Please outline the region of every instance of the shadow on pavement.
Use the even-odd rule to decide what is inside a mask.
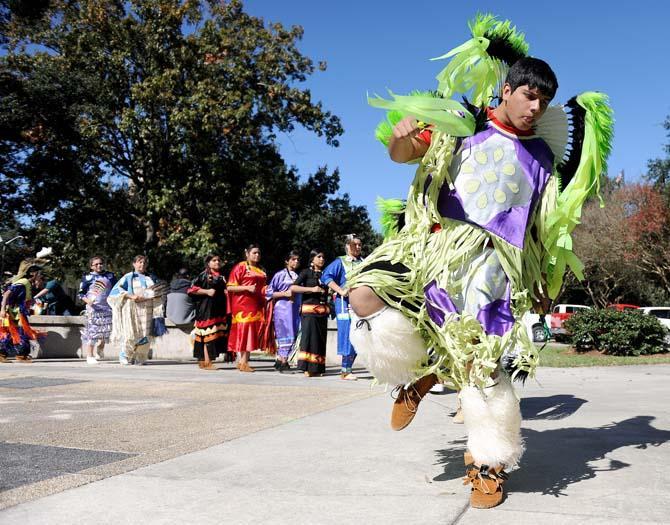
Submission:
[[[587,400],[575,397],[571,395],[554,395],[554,396],[521,398],[520,406],[523,420],[538,420],[542,419],[553,420],[557,420],[565,418],[575,413]]]
[[[521,460],[521,468],[512,473],[508,486],[510,492],[538,492],[544,495],[565,496],[564,490],[571,484],[594,478],[598,473],[623,469],[631,465],[624,462],[606,458],[607,454],[622,447],[633,446],[639,449],[645,449],[650,446],[659,446],[670,441],[670,431],[656,429],[650,424],[655,418],[651,416],[638,416],[595,428],[571,427],[541,431],[522,429],[527,451]],[[444,472],[432,479],[436,481],[450,480],[464,475],[463,456],[466,440],[460,439],[451,442],[452,448],[436,451],[438,465],[444,465]],[[596,466],[591,463],[606,460],[609,464]]]

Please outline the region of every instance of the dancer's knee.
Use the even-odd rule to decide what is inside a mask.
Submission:
[[[382,300],[378,297],[370,287],[366,286],[363,286],[352,289],[349,295],[350,304],[354,312],[360,317],[367,317],[381,310],[385,305]]]
[[[350,334],[351,343],[358,351],[364,354],[366,363],[368,368],[379,382],[393,385],[409,383],[416,379],[416,371],[427,360],[427,354],[424,342],[418,332],[407,318],[400,311],[386,306],[378,313],[362,318],[353,316]]]

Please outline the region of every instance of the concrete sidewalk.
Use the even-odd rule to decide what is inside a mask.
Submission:
[[[36,364],[28,371],[34,377],[88,380],[91,391],[100,382],[122,384],[132,372],[133,385],[146,387],[142,395],[189,384],[202,396],[201,387],[209,393],[205,403],[217,403],[219,396],[242,389],[242,398],[264,391],[248,407],[254,419],[260,417],[255,402],[283,415],[255,427],[235,422],[250,419],[244,412],[222,412],[217,416],[221,426],[238,428],[236,432],[214,436],[220,444],[126,472],[10,507],[0,512],[0,523],[97,523],[297,523],[301,524],[360,523],[527,523],[667,523],[670,504],[665,477],[670,458],[670,412],[667,408],[670,365],[601,368],[539,369],[537,380],[520,389],[524,419],[523,430],[528,450],[519,471],[512,472],[507,500],[498,508],[484,511],[469,509],[467,488],[461,485],[465,429],[449,421],[456,403],[455,394],[429,395],[412,425],[403,432],[392,432],[387,425],[392,400],[380,389],[370,390],[369,381],[347,383],[332,376],[317,381],[271,373],[243,375],[227,370],[210,374],[167,366],[152,366],[127,371],[110,366],[92,370],[81,366]],[[188,407],[146,406],[131,414],[138,422],[155,412],[189,414]],[[147,453],[117,446],[105,450],[142,457]],[[6,439],[4,424],[1,442],[31,442],[28,436]],[[1,385],[7,368],[0,369],[0,400],[10,397]],[[15,379],[28,372],[25,366],[11,371]],[[16,421],[12,423],[19,433],[31,430]],[[286,395],[278,406],[270,400],[276,395]],[[105,420],[109,429],[124,418]],[[46,424],[39,416],[34,431]],[[199,417],[191,417],[189,424],[198,426]],[[51,437],[60,436],[58,429],[51,428]],[[299,405],[300,409],[287,409],[284,405]],[[200,424],[212,433],[204,419]]]

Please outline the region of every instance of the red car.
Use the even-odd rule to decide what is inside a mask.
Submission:
[[[618,304],[612,304],[608,305],[608,308],[611,308],[621,312],[622,311],[633,310],[641,308],[637,305],[627,304],[616,303]]]

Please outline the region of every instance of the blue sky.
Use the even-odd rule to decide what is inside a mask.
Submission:
[[[414,0],[410,3],[379,0],[327,2],[296,0],[245,0],[245,10],[270,22],[304,26],[305,35],[299,46],[302,52],[316,61],[323,60],[329,64],[326,72],[317,72],[304,84],[325,107],[341,118],[345,130],[339,149],[328,146],[324,140],[302,130],[280,135],[281,152],[288,163],[296,166],[304,178],[322,165],[341,170],[341,192],[348,192],[353,203],[367,206],[376,228],[378,216],[374,207],[375,197],[405,197],[414,168],[395,164],[388,159],[382,146],[374,140],[373,130],[385,113],[367,105],[366,94],[385,94],[387,88],[401,95],[415,89],[432,89],[436,87],[435,76],[447,63],[428,61],[465,41],[469,36],[466,22],[478,11],[490,12],[509,19],[526,34],[531,54],[550,63],[558,76],[560,87],[554,102],[564,102],[574,95],[587,90],[603,91],[610,96],[616,119],[614,148],[608,165],[611,176],[624,169],[627,182],[639,180],[649,159],[663,156],[662,147],[669,141],[662,126],[665,116],[670,114],[670,42],[667,25],[670,14],[670,2],[643,0],[617,7],[610,1],[458,2]]]

